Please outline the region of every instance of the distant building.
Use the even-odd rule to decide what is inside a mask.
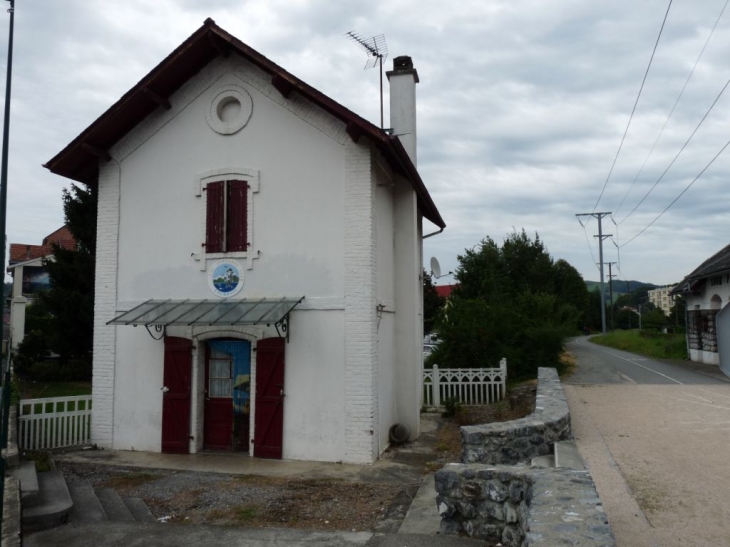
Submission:
[[[435,288],[438,296],[445,299],[449,298],[454,288],[458,285],[436,285]]]
[[[686,300],[687,342],[689,356],[692,361],[718,365],[725,374],[730,376],[730,315],[727,304],[730,299],[730,244],[703,262],[671,291],[671,295],[680,295]]]
[[[669,315],[674,302],[673,298],[670,294],[676,285],[666,285],[668,286],[661,287],[648,291],[648,296],[650,303],[663,310],[667,316]]]
[[[25,308],[28,303],[32,303],[34,296],[38,291],[47,289],[49,282],[48,274],[43,264],[43,259],[52,255],[54,244],[66,249],[72,250],[76,248],[76,242],[68,227],[64,225],[44,238],[41,245],[10,243],[8,272],[13,276],[10,322],[11,327],[10,331],[11,345],[14,349],[22,342],[25,332]]]

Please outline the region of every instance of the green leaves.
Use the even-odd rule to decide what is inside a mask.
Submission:
[[[538,366],[558,366],[563,339],[574,332],[581,323],[583,311],[588,303],[589,296],[582,277],[570,264],[563,260],[554,261],[536,233],[533,241],[524,230],[508,235],[501,248],[489,236],[459,257],[459,264],[455,276],[458,284],[438,326],[439,335],[442,340],[430,362],[449,368],[496,367],[501,357],[507,357],[510,378],[515,379],[536,376]]]

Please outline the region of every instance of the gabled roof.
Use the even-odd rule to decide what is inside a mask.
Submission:
[[[54,173],[91,186],[97,184],[99,159],[110,160],[107,150],[157,108],[169,108],[168,98],[185,83],[216,57],[235,53],[271,75],[273,86],[286,98],[294,91],[347,124],[347,133],[356,143],[362,135],[371,140],[385,156],[394,170],[410,180],[418,197],[418,202],[424,217],[443,229],[445,224],[416,169],[397,137],[392,136],[291,74],[219,27],[208,17],[203,25],[139,82],[44,166]]]
[[[435,289],[439,297],[444,298],[448,298],[451,294],[453,290],[457,285],[453,284],[454,285],[435,285]]]
[[[701,281],[711,276],[730,272],[730,245],[728,245],[710,257],[701,264],[678,284],[675,287],[669,294],[680,294],[694,291],[698,288]]]
[[[63,248],[71,250],[76,249],[76,242],[68,227],[64,226],[45,237],[41,245],[35,245],[16,243],[11,243],[9,250],[9,262],[11,265],[22,262],[44,257],[52,254],[53,250],[52,244],[56,244]]]

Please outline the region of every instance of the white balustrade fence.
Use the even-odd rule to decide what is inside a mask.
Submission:
[[[506,392],[507,362],[504,358],[500,360],[500,368],[439,369],[435,364],[431,370],[423,369],[423,405],[429,407],[440,407],[445,399],[456,398],[465,406],[485,405],[502,399]]]
[[[22,399],[19,404],[19,419],[18,444],[22,449],[29,450],[50,449],[82,445],[90,443],[91,403],[91,395],[33,399]]]

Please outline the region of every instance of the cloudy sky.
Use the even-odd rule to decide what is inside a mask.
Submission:
[[[448,226],[443,234],[426,240],[425,257],[437,256],[444,272],[455,269],[458,255],[488,235],[499,242],[515,228],[539,233],[554,258],[565,258],[588,279],[598,279],[597,221],[581,227],[575,213],[612,212],[604,221],[604,232],[614,236],[605,242],[605,261],[620,262],[620,277],[663,284],[677,281],[728,242],[730,149],[720,156],[673,206],[646,231],[632,239],[661,213],[717,155],[730,138],[730,90],[721,96],[671,168],[660,178],[730,79],[730,9],[722,15],[711,38],[706,42],[728,0],[674,0],[616,166],[605,184],[638,93],[667,8],[668,0],[461,0],[457,2],[398,0],[360,2],[325,0],[17,0],[11,124],[8,217],[8,241],[35,244],[63,223],[60,195],[67,181],[41,167],[208,18],[308,83],[373,122],[379,123],[378,70],[363,70],[366,55],[342,35],[352,29],[364,36],[385,35],[391,57],[410,54],[421,78],[418,87],[419,170]],[[8,15],[0,11],[0,59],[5,70]],[[687,79],[706,43],[706,48],[688,84]],[[686,82],[686,88],[670,119],[670,112]]]

